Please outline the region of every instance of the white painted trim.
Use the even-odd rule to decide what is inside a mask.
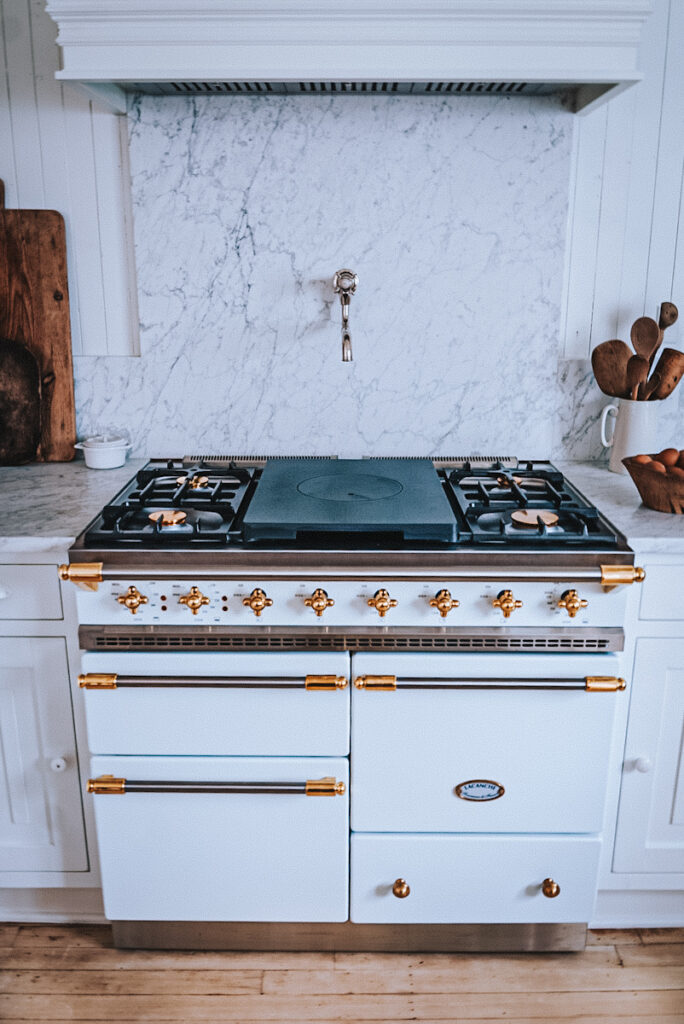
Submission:
[[[5,888],[0,891],[0,921],[8,921],[20,923],[78,923],[99,924],[108,923],[104,915],[101,891],[97,889],[17,889]]]
[[[593,917],[589,925],[592,928],[664,928],[684,926],[684,891],[665,891],[659,892],[618,890],[620,891],[599,891]]]

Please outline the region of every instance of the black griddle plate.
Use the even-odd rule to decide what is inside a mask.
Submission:
[[[243,537],[246,542],[293,540],[316,534],[392,534],[406,541],[427,541],[439,543],[455,543],[458,538],[458,527],[432,460],[307,460],[268,461],[244,518]]]

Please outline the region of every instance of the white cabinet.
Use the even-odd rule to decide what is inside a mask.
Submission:
[[[684,872],[684,694],[684,638],[642,638],[637,641],[633,678],[633,690],[626,744],[613,866],[614,872]],[[641,606],[650,609],[655,595]]]
[[[1,637],[0,645],[0,872],[86,871],[88,867],[65,641],[62,637],[25,637]],[[36,885],[43,884],[36,875]]]

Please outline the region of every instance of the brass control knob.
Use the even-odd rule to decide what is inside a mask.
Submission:
[[[501,610],[503,614],[504,618],[509,618],[513,611],[523,606],[522,601],[515,599],[511,589],[506,589],[499,592],[496,599],[492,600],[492,606]]]
[[[398,877],[395,881],[392,887],[392,892],[394,896],[400,899],[408,897],[410,893],[410,887],[404,879]]]
[[[367,600],[368,606],[375,608],[380,617],[384,617],[389,609],[397,606],[397,600],[390,598],[389,592],[385,589],[380,589],[375,592],[373,597]]]
[[[335,605],[334,600],[329,598],[327,592],[321,588],[317,588],[310,597],[304,599],[304,605],[313,609],[317,617],[320,617],[327,608]]]
[[[580,599],[576,590],[572,589],[563,592],[557,604],[558,608],[565,608],[570,618],[574,618],[579,610],[588,606],[588,602],[584,599]]]
[[[251,608],[251,609],[258,618],[265,608],[272,606],[273,602],[261,588],[255,588],[248,597],[243,598],[243,605]]]
[[[188,594],[180,596],[178,603],[185,605],[189,608],[193,615],[197,615],[201,607],[209,605],[210,601],[209,597],[203,595],[197,586],[192,586]]]
[[[441,617],[446,617],[451,610],[459,607],[460,602],[456,599],[452,599],[450,591],[446,589],[442,589],[429,602],[430,606],[437,608]]]
[[[558,896],[561,890],[559,884],[551,878],[546,878],[542,883],[541,889],[544,896],[548,898],[554,898]]]
[[[139,606],[148,603],[148,598],[139,592],[135,586],[130,585],[125,595],[118,595],[117,602],[125,606],[132,614],[136,614]]]

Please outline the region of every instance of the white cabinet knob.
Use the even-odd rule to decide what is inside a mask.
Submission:
[[[49,764],[50,770],[54,772],[59,773],[65,771],[67,767],[67,759],[63,757],[56,757],[51,760]]]
[[[640,757],[634,760],[634,767],[638,772],[643,773],[648,773],[652,768],[653,764],[650,758],[646,757]]]

